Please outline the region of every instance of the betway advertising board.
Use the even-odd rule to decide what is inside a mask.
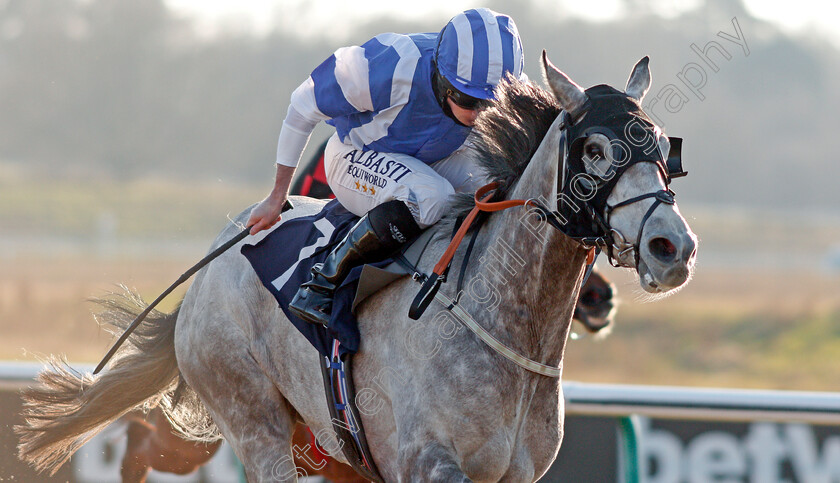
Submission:
[[[794,482],[815,483],[840,482],[840,428],[796,423],[753,422],[743,423],[669,420],[641,417],[638,438],[642,481],[648,483],[709,482],[788,483]],[[542,482],[596,482],[619,481],[618,461],[620,444],[616,419],[571,416],[566,418],[566,435],[557,460]]]
[[[680,421],[640,417],[639,445],[642,481],[653,483],[745,482],[753,483],[840,482],[840,428],[792,423],[774,423],[757,421],[745,423]],[[16,459],[16,440],[11,427],[19,422],[20,402],[16,393],[7,386],[7,390],[0,390],[0,482],[33,482],[111,483],[119,481],[119,466],[125,447],[124,425],[116,424],[90,441],[53,477],[38,475]],[[566,435],[556,463],[541,481],[546,482],[619,482],[619,450],[621,443],[616,419],[569,415],[566,419]],[[232,451],[225,445],[208,464],[193,475],[181,476],[153,473],[149,482],[168,483],[183,482],[232,483],[243,481],[238,463]]]

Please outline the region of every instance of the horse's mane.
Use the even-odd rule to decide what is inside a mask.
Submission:
[[[499,183],[494,199],[503,199],[525,169],[551,125],[560,113],[561,108],[550,92],[529,81],[523,81],[507,76],[496,88],[496,101],[479,116],[473,129],[475,138],[476,158],[478,163],[486,172],[491,180]],[[457,194],[452,201],[451,210],[444,220],[446,224],[464,215],[474,206],[473,194]]]

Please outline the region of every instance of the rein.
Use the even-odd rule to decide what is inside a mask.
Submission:
[[[533,199],[528,200],[516,199],[493,202],[489,201],[493,195],[491,192],[498,188],[499,182],[492,182],[478,189],[474,194],[475,205],[467,216],[459,229],[456,233],[440,260],[434,267],[433,272],[439,276],[442,275],[451,262],[458,247],[464,238],[472,223],[480,212],[496,212],[515,207],[522,206],[527,206],[535,208],[543,215],[550,210],[544,207]],[[594,262],[594,246],[589,251],[587,258],[587,264]],[[620,207],[617,204],[615,208]]]
[[[458,304],[458,296],[453,300],[438,292],[455,253],[480,212],[496,212],[515,207],[523,206],[534,207],[542,214],[549,213],[547,209],[535,201],[518,199],[491,202],[493,192],[498,186],[498,182],[492,182],[477,190],[474,197],[475,205],[456,232],[447,248],[429,276],[413,277],[424,284],[409,309],[410,318],[417,320],[429,305],[432,299],[436,299],[491,348],[506,358],[527,370],[544,376],[557,378],[561,376],[560,368],[546,365],[532,360],[520,355],[501,342],[474,320],[472,316]],[[586,262],[588,266],[585,277],[591,272],[597,253],[596,248],[582,245],[588,249]],[[475,239],[475,234],[470,244],[470,249]],[[465,258],[464,265],[468,262]]]
[[[499,182],[492,182],[476,190],[474,197],[475,205],[466,217],[450,242],[440,259],[424,282],[421,290],[415,298],[409,309],[409,317],[416,321],[422,315],[435,296],[441,285],[445,280],[445,274],[458,248],[480,212],[495,212],[519,206],[529,206],[535,208],[545,220],[557,229],[563,232],[562,226],[557,223],[552,223],[552,215],[549,210],[534,200],[528,200],[516,199],[491,202],[493,196],[491,192],[498,188]],[[587,265],[593,265],[597,252],[596,247],[582,242],[582,246],[588,248]]]

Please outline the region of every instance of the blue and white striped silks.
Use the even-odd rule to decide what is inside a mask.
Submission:
[[[307,80],[292,94],[292,108],[313,124],[323,120],[334,126],[342,140],[360,148],[387,153],[400,153],[412,156],[427,164],[445,158],[463,144],[470,130],[447,117],[436,100],[432,86],[433,59],[440,39],[441,67],[453,85],[464,87],[465,93],[486,98],[505,73],[509,71],[520,77],[522,70],[522,48],[515,25],[509,17],[484,9],[473,9],[458,15],[438,34],[380,34],[362,45],[341,48],[315,69]]]
[[[408,154],[428,164],[446,157],[462,145],[470,130],[457,124],[444,114],[435,98],[431,83],[433,54],[437,41],[437,34],[413,34],[407,35],[388,33],[379,35],[360,46],[341,48],[314,70],[309,79],[296,90],[292,97],[292,107],[309,119],[327,119],[327,123],[334,126],[342,140],[361,148],[382,152]]]

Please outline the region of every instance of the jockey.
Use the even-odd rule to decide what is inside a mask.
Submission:
[[[275,185],[271,193],[253,209],[247,222],[252,234],[275,225],[285,202],[294,170],[315,126],[323,120],[337,129],[326,145],[324,161],[328,183],[342,206],[362,218],[330,253],[325,262],[312,268],[312,280],[302,285],[289,308],[306,322],[328,324],[333,293],[353,267],[384,259],[442,217],[452,193],[475,191],[486,178],[469,153],[467,138],[484,103],[493,98],[495,86],[508,74],[523,78],[523,52],[517,28],[510,17],[484,8],[467,10],[453,17],[439,33],[404,34],[384,33],[361,45],[341,48],[312,72],[309,78],[294,91],[279,137]]]

